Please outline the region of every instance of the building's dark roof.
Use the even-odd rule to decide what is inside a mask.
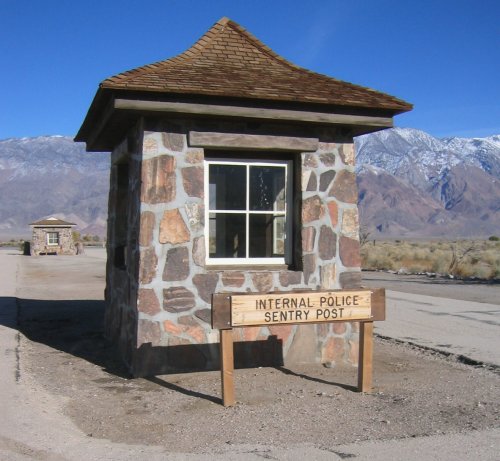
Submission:
[[[412,105],[395,97],[367,88],[342,81],[298,67],[281,57],[236,23],[226,18],[222,18],[200,39],[193,46],[183,53],[170,59],[134,69],[104,80],[100,85],[100,89],[123,90],[177,94],[184,94],[321,104],[387,110],[397,113],[411,110]]]
[[[47,227],[55,226],[59,227],[63,227],[74,226],[77,224],[73,223],[72,223],[52,217],[50,218],[45,219],[31,223],[30,222],[30,226]]]

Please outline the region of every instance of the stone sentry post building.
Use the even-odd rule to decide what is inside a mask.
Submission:
[[[332,289],[361,286],[356,181],[354,170],[353,137],[393,126],[393,116],[411,109],[411,105],[394,97],[303,69],[282,58],[233,21],[223,18],[189,49],[178,56],[119,74],[102,81],[75,141],[86,141],[88,151],[113,151],[109,201],[105,330],[116,344],[131,373],[136,376],[169,372],[218,368],[218,331],[211,329],[211,295],[216,292],[263,292],[308,289]],[[235,360],[242,365],[308,362],[320,362],[331,365],[357,364],[357,323],[256,327],[235,330]]]

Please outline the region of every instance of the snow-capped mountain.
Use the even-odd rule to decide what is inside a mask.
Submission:
[[[53,215],[77,224],[80,230],[85,233],[104,235],[106,223],[109,168],[109,154],[103,153],[92,154],[85,152],[84,144],[74,143],[71,137],[55,136],[46,136],[33,138],[13,138],[0,141],[0,237],[30,236],[29,223],[42,218]]]
[[[383,236],[444,236],[483,237],[500,232],[500,136],[485,138],[450,138],[438,139],[418,130],[406,128],[394,128],[356,138],[359,203],[363,225],[368,229]],[[398,188],[390,177],[395,177],[403,188]]]

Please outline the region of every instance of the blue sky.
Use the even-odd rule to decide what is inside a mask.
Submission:
[[[74,135],[80,126],[100,81],[125,70],[171,57],[187,49],[222,16],[227,16],[240,24],[288,60],[315,71],[391,94],[414,104],[414,111],[395,118],[397,126],[418,128],[438,137],[450,136],[479,137],[500,134],[500,0],[490,0],[213,0],[0,0],[0,138],[61,134]]]

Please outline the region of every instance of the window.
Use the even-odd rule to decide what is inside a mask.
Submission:
[[[58,245],[59,243],[59,233],[55,232],[48,232],[47,235],[47,245]]]
[[[207,264],[283,264],[288,262],[290,251],[288,238],[290,225],[291,179],[292,162],[288,161],[234,160],[213,160],[205,161],[205,193],[209,203],[206,209],[208,228],[206,236]]]

